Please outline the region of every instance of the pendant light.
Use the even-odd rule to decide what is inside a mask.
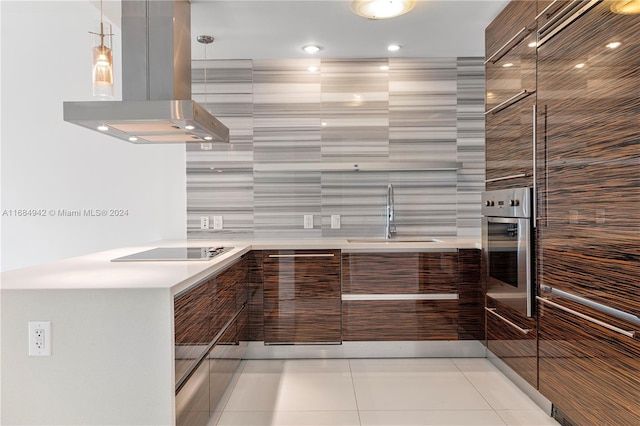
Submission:
[[[113,71],[113,60],[111,24],[104,23],[103,18],[103,2],[100,0],[100,20],[99,27],[96,32],[89,31],[95,36],[92,51],[93,61],[92,72],[93,96],[104,99],[109,99],[113,97],[113,86],[114,82]]]
[[[352,0],[350,6],[352,11],[358,15],[370,19],[386,19],[395,17],[406,13],[413,9],[416,3],[416,0]]]

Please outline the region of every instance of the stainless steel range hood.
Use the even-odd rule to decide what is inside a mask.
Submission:
[[[200,143],[212,141],[229,142],[229,129],[191,98],[191,56],[190,5],[187,0],[135,0],[122,2],[122,101],[63,102],[64,120],[129,142],[145,144],[154,143],[182,143],[193,142]],[[108,130],[98,130],[102,126]]]

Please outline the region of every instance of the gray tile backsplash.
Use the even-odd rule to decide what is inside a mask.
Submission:
[[[483,58],[393,59],[215,60],[193,62],[193,96],[231,129],[231,144],[191,145],[187,146],[187,229],[189,238],[301,237],[342,236],[383,236],[386,185],[394,184],[398,235],[457,236],[480,236],[480,193],[484,186],[484,72]],[[419,162],[418,161],[462,162],[459,170],[337,171],[339,164]],[[200,216],[219,216],[224,218],[224,230],[200,230]],[[314,215],[314,229],[303,229],[304,214]],[[331,215],[341,215],[341,229],[331,229]],[[319,66],[319,71],[309,72],[310,65]]]

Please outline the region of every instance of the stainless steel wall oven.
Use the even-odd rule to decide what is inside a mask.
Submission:
[[[486,290],[487,295],[513,308],[524,315],[531,317],[534,311],[533,304],[534,298],[532,280],[533,233],[532,228],[532,188],[514,188],[500,190],[486,191],[482,193],[482,249],[485,271]]]

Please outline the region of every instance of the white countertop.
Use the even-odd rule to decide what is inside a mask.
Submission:
[[[437,237],[438,242],[387,242],[383,240],[379,242],[353,243],[344,238],[298,239],[270,239],[245,241],[229,240],[209,240],[163,241],[100,252],[20,269],[2,272],[1,279],[1,289],[6,290],[104,289],[167,289],[176,294],[211,274],[217,272],[232,263],[243,254],[253,250],[314,249],[338,249],[351,252],[392,252],[443,251],[480,248],[479,238]],[[112,259],[157,247],[176,247],[184,245],[194,247],[212,247],[223,246],[235,248],[208,261],[165,261],[111,262]]]

